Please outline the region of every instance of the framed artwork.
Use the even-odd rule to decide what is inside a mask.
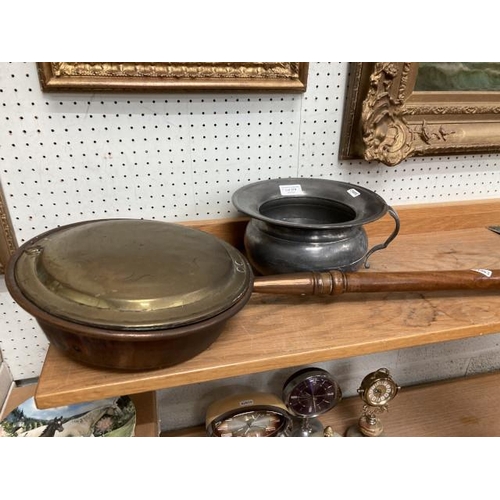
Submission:
[[[405,159],[414,156],[485,153],[500,153],[500,63],[467,63],[364,62],[351,63],[347,98],[343,121],[340,150],[340,159],[364,159],[368,161],[377,161],[389,166],[395,166]]]
[[[0,183],[0,224],[1,222],[0,231],[0,274],[5,273],[5,269],[10,256],[13,254],[17,247],[17,243],[11,222],[4,196],[2,188]]]
[[[42,90],[47,91],[150,91],[256,91],[305,92],[307,84],[308,63],[304,62],[38,62],[38,69]]]

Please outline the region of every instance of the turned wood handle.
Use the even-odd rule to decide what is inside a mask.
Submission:
[[[399,292],[422,291],[463,290],[500,290],[500,270],[473,269],[471,270],[416,271],[400,272],[353,272],[347,273],[336,270],[320,272],[308,272],[268,276],[259,276],[254,279],[253,291],[257,293],[289,294],[298,295],[339,295],[344,293],[361,292]]]

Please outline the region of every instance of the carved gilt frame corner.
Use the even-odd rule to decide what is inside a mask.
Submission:
[[[492,91],[438,91],[414,91],[419,63],[402,62],[376,62],[372,63],[351,63],[340,148],[340,159],[364,159],[368,161],[378,161],[389,166],[395,166],[405,159],[414,156],[485,153],[500,153],[500,92]]]
[[[212,91],[241,91],[304,92],[307,86],[308,62],[38,62],[37,66],[41,85],[44,91],[155,91],[159,92]]]
[[[17,247],[17,243],[6,203],[1,184],[0,185],[0,274],[5,273],[6,266],[9,259],[16,249]]]

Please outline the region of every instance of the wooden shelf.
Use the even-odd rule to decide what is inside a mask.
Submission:
[[[500,420],[497,415],[500,405],[500,372],[403,388],[390,405],[389,411],[380,415],[383,423],[386,437],[500,437]],[[344,400],[332,410],[320,418],[324,426],[330,426],[343,437],[349,427],[356,424],[362,408],[362,400],[358,397],[352,397]],[[161,437],[200,437],[207,436],[203,425],[186,429],[162,433]]]
[[[224,332],[211,347],[191,360],[167,369],[137,372],[123,372],[94,368],[75,362],[50,346],[35,394],[37,406],[45,408],[125,394],[134,394],[253,373],[427,344],[466,338],[500,331],[500,294],[492,292],[434,292],[430,293],[397,293],[351,294],[335,298],[317,298],[253,295],[248,305],[228,322]],[[401,219],[401,232],[388,248],[373,254],[370,269],[359,272],[413,270],[500,268],[500,236],[488,230],[486,226],[500,224],[500,201],[457,203],[397,208]],[[192,224],[238,245],[245,219],[232,221]],[[371,246],[383,241],[392,230],[393,220],[388,216],[367,226]]]

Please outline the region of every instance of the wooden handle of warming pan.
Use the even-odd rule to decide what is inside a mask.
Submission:
[[[476,269],[466,270],[431,271],[386,272],[353,272],[347,273],[336,270],[320,272],[308,272],[268,276],[259,276],[254,279],[253,292],[258,293],[287,294],[298,295],[339,295],[344,293],[365,292],[400,292],[423,291],[462,290],[500,290],[500,270]]]

